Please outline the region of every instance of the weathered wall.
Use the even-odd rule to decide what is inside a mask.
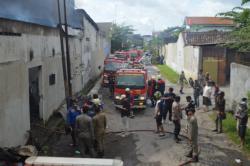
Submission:
[[[39,81],[40,87],[39,89],[41,98],[40,99],[40,117],[45,120],[47,120],[51,114],[61,103],[64,98],[64,88],[62,74],[61,58],[58,33],[52,29],[49,36],[43,35],[44,31],[40,31],[40,33],[34,34],[30,34],[22,33],[22,35],[18,37],[8,36],[0,36],[1,43],[0,48],[0,52],[1,82],[1,86],[6,88],[0,88],[1,98],[4,97],[5,99],[0,101],[1,106],[3,105],[1,112],[4,115],[0,117],[0,121],[3,123],[0,127],[0,132],[5,134],[1,134],[3,138],[0,139],[0,145],[5,146],[10,146],[23,144],[27,140],[26,134],[30,127],[29,90],[29,68],[41,66],[41,77]],[[56,74],[56,81],[55,85],[49,85],[49,74]],[[33,51],[33,60],[30,59],[30,52]],[[52,51],[54,48],[55,55],[52,55]],[[16,125],[12,125],[14,121]]]
[[[28,80],[27,69],[25,63],[18,61],[13,62],[5,63],[0,63],[0,106],[1,104],[0,111],[0,146],[8,146],[24,144],[28,136],[27,132],[30,128],[29,119],[29,109],[28,102],[29,98],[28,89]],[[2,50],[1,45],[0,50]],[[1,41],[1,36],[0,39]]]
[[[239,102],[241,98],[246,97],[247,97],[247,92],[249,92],[250,90],[250,67],[239,64],[233,63],[231,65],[230,85],[230,89],[231,101],[235,100],[235,101]]]
[[[199,65],[199,47],[191,46],[188,46],[184,47],[184,65],[183,69],[185,73],[187,78],[192,77],[190,78],[197,79],[198,75]]]
[[[166,64],[172,68],[174,70],[179,73],[181,73],[182,69],[185,73],[187,78],[188,77],[192,77],[194,79],[196,79],[198,75],[199,64],[200,52],[200,48],[195,46],[185,46],[183,39],[182,34],[180,34],[177,43],[170,43],[166,45],[164,45],[161,49],[161,53],[164,55]]]
[[[89,62],[93,67],[90,72],[94,77],[96,77],[100,75],[102,71],[103,67],[103,63],[105,56],[105,50],[103,49],[104,45],[103,39],[104,40],[105,40],[99,32],[93,26],[90,21],[85,18],[84,20],[84,24],[85,28],[84,31],[86,46],[86,54],[91,55],[90,61]],[[99,70],[99,66],[101,67]]]
[[[29,68],[40,66],[41,75],[39,85],[40,97],[40,117],[46,121],[52,113],[61,104],[65,97],[63,75],[62,71],[61,52],[59,36],[58,30],[56,29],[30,24],[6,20],[0,20],[0,31],[18,33],[18,36],[8,35],[0,35],[0,91],[0,134],[0,146],[14,146],[24,144],[28,137],[27,132],[30,128],[29,90]],[[72,81],[73,93],[79,92],[86,84],[90,79],[95,78],[102,72],[97,67],[103,65],[104,54],[102,38],[92,24],[85,20],[85,31],[83,36],[70,37],[69,41],[70,49],[72,76]],[[49,75],[55,74],[55,85],[49,85]],[[30,52],[33,52],[33,59],[30,59]]]

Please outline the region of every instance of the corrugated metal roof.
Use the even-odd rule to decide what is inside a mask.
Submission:
[[[233,20],[227,18],[217,17],[186,17],[185,22],[185,24],[190,26],[193,25],[219,25],[230,26],[234,26],[234,24]]]
[[[231,41],[230,34],[229,32],[215,31],[210,31],[208,32],[182,32],[183,38],[186,46],[187,45],[203,45],[220,44],[226,43],[230,41]]]

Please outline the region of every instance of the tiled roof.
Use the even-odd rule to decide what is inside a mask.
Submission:
[[[185,24],[190,26],[193,25],[220,25],[229,26],[233,26],[234,24],[233,20],[225,18],[219,17],[186,17],[185,20]]]
[[[226,43],[230,41],[231,41],[230,38],[229,32],[215,31],[210,31],[208,32],[182,32],[183,38],[186,46],[187,45],[203,45],[220,44]]]

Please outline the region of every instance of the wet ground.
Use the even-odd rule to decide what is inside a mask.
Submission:
[[[149,130],[145,131],[132,132],[128,137],[123,137],[118,133],[112,133],[112,131],[120,131],[122,127],[121,119],[119,111],[115,110],[112,101],[109,97],[108,89],[100,89],[99,93],[100,93],[105,104],[104,106],[104,110],[107,116],[108,122],[108,127],[105,142],[105,158],[115,158],[123,160],[125,166],[177,166],[189,159],[184,156],[186,151],[187,142],[184,137],[180,144],[176,144],[173,139],[173,134],[167,134],[163,138],[151,131],[155,130],[155,121],[153,117],[153,113],[154,109],[149,107],[145,110],[141,111],[136,111],[134,119],[130,119],[130,130]],[[224,134],[216,134],[210,131],[214,128],[214,124],[209,117],[209,113],[205,113],[201,110],[196,113],[199,125],[199,144],[201,151],[200,158],[200,162],[196,164],[192,164],[190,165],[219,166],[236,166],[235,159],[241,159],[243,166],[250,166],[250,160],[232,143],[227,138]],[[67,157],[80,157],[80,154],[76,153],[79,148],[68,146],[71,142],[71,137],[63,134],[54,134],[49,140],[48,147],[49,151],[45,155]],[[167,124],[164,124],[165,131],[173,132],[173,124]],[[184,102],[184,97],[192,92],[190,89],[185,89],[186,94],[182,96],[183,104]],[[157,72],[153,67],[149,67],[150,73],[156,74]],[[176,88],[178,87],[167,82],[167,87],[172,86]],[[182,128],[184,128],[186,122],[183,119],[182,124]],[[185,134],[182,130],[182,134],[185,135]]]

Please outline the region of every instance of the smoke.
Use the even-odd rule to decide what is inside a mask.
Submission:
[[[5,18],[10,19],[27,22],[34,23],[47,26],[56,27],[58,24],[58,7],[57,0],[0,0],[0,18]],[[68,24],[73,27],[76,28],[82,28],[82,24],[80,22],[79,16],[76,11],[75,8],[75,4],[74,0],[66,0],[67,14]],[[64,15],[63,0],[60,0],[60,4],[62,23],[64,23]]]

